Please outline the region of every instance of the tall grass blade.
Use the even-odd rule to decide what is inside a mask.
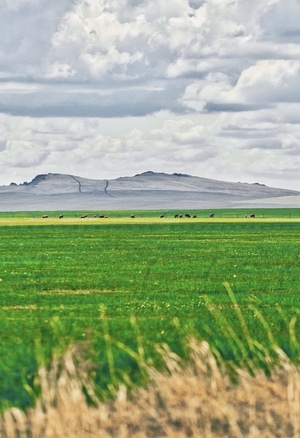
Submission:
[[[100,307],[100,318],[102,322],[104,340],[105,342],[106,352],[109,370],[113,387],[117,384],[116,374],[115,369],[113,353],[112,345],[112,341],[109,330],[107,316],[106,318],[105,307],[106,306],[102,305]]]
[[[219,309],[217,309],[207,296],[203,296],[206,307],[212,315],[216,323],[219,327],[234,355],[235,361],[239,362],[247,357],[247,353],[243,341],[239,337],[232,326],[228,320]]]

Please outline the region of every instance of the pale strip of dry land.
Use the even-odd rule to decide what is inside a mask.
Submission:
[[[158,218],[142,218],[136,217],[135,219],[125,218],[113,218],[99,219],[91,217],[86,219],[74,218],[64,218],[63,220],[56,218],[51,218],[43,219],[42,217],[38,218],[0,218],[0,226],[9,226],[44,225],[93,225],[97,224],[101,225],[110,224],[141,224],[176,223],[180,224],[189,223],[228,223],[263,222],[269,223],[272,222],[300,222],[300,217],[278,217],[274,218],[266,217],[260,217],[252,218],[248,217],[235,217],[231,218],[225,217],[203,218],[184,218],[176,219],[172,217]]]

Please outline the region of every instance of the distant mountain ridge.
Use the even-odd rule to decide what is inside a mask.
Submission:
[[[53,173],[37,175],[31,182],[25,182],[18,185],[13,183],[8,186],[0,186],[0,211],[51,210],[75,210],[88,209],[92,210],[129,209],[169,209],[192,208],[196,209],[207,208],[231,208],[248,206],[287,206],[296,207],[300,206],[300,192],[296,191],[270,187],[257,183],[253,184],[221,181],[178,173],[169,174],[149,171],[129,177],[121,177],[114,179],[92,179],[66,174]]]

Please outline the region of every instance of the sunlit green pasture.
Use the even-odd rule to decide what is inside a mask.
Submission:
[[[80,219],[80,212],[64,212],[64,219],[58,219],[58,212],[49,213],[49,219],[41,219],[41,213],[0,215],[0,307],[1,321],[0,408],[7,403],[25,406],[33,401],[34,375],[39,357],[48,358],[53,347],[64,349],[71,342],[88,341],[95,366],[94,377],[100,389],[104,389],[111,377],[104,346],[109,330],[110,342],[117,340],[124,343],[134,351],[142,344],[146,355],[155,357],[152,344],[166,341],[174,351],[185,355],[185,336],[192,333],[208,340],[228,360],[232,359],[233,353],[217,317],[219,311],[233,325],[242,338],[243,332],[223,283],[229,283],[242,310],[249,329],[265,346],[269,341],[258,313],[263,314],[274,336],[289,355],[293,355],[290,343],[289,320],[299,313],[300,295],[300,234],[299,209],[277,211],[255,211],[256,219],[245,218],[245,210],[237,212],[216,211],[215,218],[208,218],[208,212],[196,212],[197,219],[174,219],[174,212],[167,212],[166,217],[160,220],[161,212],[136,212],[136,220],[129,219],[129,212],[109,212],[106,219],[93,218],[94,212],[89,213],[87,219]],[[132,382],[139,380],[139,370],[133,359],[118,348],[113,346],[116,373],[120,381],[125,372]],[[296,333],[299,328],[298,323],[294,320]]]
[[[16,223],[20,224],[23,219],[29,220],[33,223],[42,219],[43,215],[48,215],[48,221],[44,220],[45,223],[58,220],[59,216],[63,214],[63,218],[58,222],[67,222],[81,220],[82,215],[87,214],[87,219],[102,219],[102,221],[123,219],[121,220],[129,219],[133,213],[137,219],[146,221],[158,219],[163,215],[165,220],[173,220],[175,215],[183,215],[188,214],[192,217],[196,215],[198,219],[208,219],[213,212],[215,215],[215,220],[236,219],[244,219],[246,215],[249,218],[251,214],[255,214],[257,219],[278,219],[282,220],[287,219],[300,219],[300,208],[272,208],[268,209],[264,208],[240,208],[234,209],[230,209],[204,210],[184,210],[180,209],[176,210],[142,210],[134,211],[130,210],[106,211],[65,211],[35,211],[13,212],[0,212],[0,226],[4,223]],[[99,218],[99,216],[105,216],[105,218]]]

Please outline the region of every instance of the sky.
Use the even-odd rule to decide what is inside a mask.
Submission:
[[[186,174],[234,182],[262,183],[270,186],[300,190],[300,0],[0,0],[0,185],[28,182],[40,173],[63,173],[96,179],[110,179],[149,171]]]

